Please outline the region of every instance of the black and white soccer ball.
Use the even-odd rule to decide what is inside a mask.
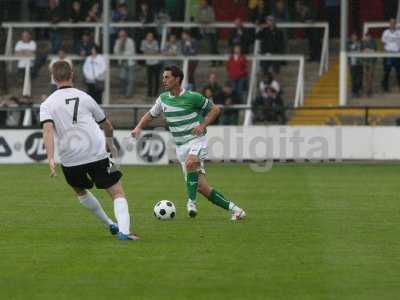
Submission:
[[[176,215],[176,210],[175,206],[171,201],[167,200],[162,200],[158,202],[157,202],[154,207],[154,215],[157,219],[162,220],[169,220],[173,219]]]

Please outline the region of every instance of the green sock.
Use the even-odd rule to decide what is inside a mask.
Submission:
[[[213,189],[208,199],[210,201],[214,204],[220,207],[226,209],[224,210],[229,210],[229,207],[230,201],[224,197],[224,196],[214,189]]]
[[[199,175],[197,171],[193,172],[188,172],[186,177],[186,181],[187,193],[188,199],[193,200],[191,201],[196,201],[197,196],[198,180]]]

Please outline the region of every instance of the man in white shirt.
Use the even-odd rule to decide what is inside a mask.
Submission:
[[[400,31],[396,28],[397,22],[393,17],[390,21],[390,27],[383,32],[382,37],[382,41],[385,51],[389,53],[400,53]],[[394,67],[396,71],[396,76],[399,88],[400,90],[400,59],[396,57],[391,57],[387,58],[384,58],[383,63],[384,70],[384,74],[382,82],[382,87],[385,92],[389,92],[389,79],[392,68]]]
[[[18,56],[23,57],[17,62],[18,74],[19,78],[24,78],[25,70],[28,65],[31,69],[32,68],[34,64],[34,60],[37,47],[36,42],[31,39],[31,34],[27,31],[23,31],[21,35],[21,40],[20,40],[16,43],[14,51],[15,51],[15,55]],[[27,58],[22,58],[25,57]]]
[[[43,137],[52,177],[56,175],[56,163],[54,157],[54,134],[57,138],[58,152],[62,166],[63,172],[67,182],[74,190],[81,204],[87,208],[101,221],[107,226],[112,234],[118,234],[118,240],[138,240],[137,236],[130,231],[130,220],[128,205],[120,179],[122,175],[109,158],[106,149],[106,143],[114,158],[118,152],[113,142],[113,128],[110,122],[105,116],[103,111],[93,98],[84,92],[72,87],[73,75],[71,66],[65,60],[53,64],[52,73],[58,89],[43,102],[40,107],[40,120],[43,127]],[[117,225],[109,218],[96,198],[89,190],[94,184],[99,189],[106,189],[113,201],[115,216],[117,220]],[[102,133],[99,124],[104,131]]]

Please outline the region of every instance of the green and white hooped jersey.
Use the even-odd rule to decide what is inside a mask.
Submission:
[[[192,134],[192,129],[198,125],[203,121],[203,116],[214,104],[208,99],[199,93],[183,90],[178,96],[174,97],[168,92],[162,93],[157,99],[154,105],[149,111],[152,117],[157,117],[162,113],[164,113],[169,129],[173,136],[175,143],[179,146],[184,144],[197,137],[198,136]]]

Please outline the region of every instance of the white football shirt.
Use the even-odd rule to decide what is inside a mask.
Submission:
[[[53,122],[55,129],[55,133],[57,140],[57,144],[58,152],[62,165],[67,167],[80,165],[104,159],[109,156],[106,151],[105,137],[103,132],[98,125],[106,119],[103,111],[93,98],[86,93],[75,88],[69,87],[64,87],[57,90],[48,97],[40,106],[40,120],[42,124],[46,122]]]

